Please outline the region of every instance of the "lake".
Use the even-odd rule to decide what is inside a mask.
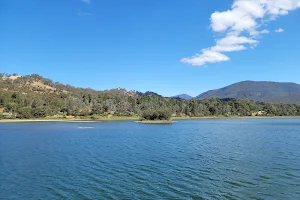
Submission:
[[[0,199],[99,199],[300,199],[300,119],[279,119],[223,119],[183,120],[173,124],[143,124],[132,122],[107,122],[87,123],[75,122],[71,123],[61,122],[0,123]]]

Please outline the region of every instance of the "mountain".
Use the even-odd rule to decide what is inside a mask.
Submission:
[[[222,99],[230,98],[239,99],[250,99],[255,101],[264,102],[275,103],[296,104],[300,104],[300,85],[295,83],[268,82],[266,81],[244,81],[236,83],[220,89],[212,90],[206,92],[201,94],[196,97],[198,99],[206,99],[214,97]]]
[[[170,98],[174,98],[186,100],[191,100],[193,97],[189,95],[185,94],[179,94],[181,95],[177,95]]]

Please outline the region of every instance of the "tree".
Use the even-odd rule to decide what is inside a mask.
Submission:
[[[24,118],[27,119],[32,118],[32,113],[31,115],[32,108],[30,107],[21,107],[23,108],[19,108],[18,111],[17,118],[24,119]]]

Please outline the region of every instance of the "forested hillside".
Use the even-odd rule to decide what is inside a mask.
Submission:
[[[42,77],[36,74],[24,76],[0,74],[0,118],[40,118],[48,116],[53,117],[82,116],[89,116],[95,119],[99,116],[141,116],[144,111],[157,110],[166,110],[174,116],[187,116],[191,117],[212,116],[286,116],[293,116],[300,115],[300,106],[292,104],[279,104],[259,103],[246,99],[234,100],[236,99],[218,99],[214,98],[210,99],[200,100],[193,99],[189,100],[184,100],[176,98],[166,98],[152,92],[143,93],[134,91],[128,91],[121,88],[103,91],[98,91],[91,89],[78,88],[68,85],[64,85]]]
[[[268,81],[242,81],[244,82],[239,82],[220,89],[210,91],[203,93],[196,97],[198,99],[213,98],[211,97],[222,98],[231,98],[240,99],[247,98],[256,101],[274,103],[300,104],[300,85],[293,83],[268,82]]]

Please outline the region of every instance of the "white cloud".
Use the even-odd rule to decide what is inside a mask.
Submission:
[[[247,49],[245,45],[244,47],[244,44],[254,44],[258,43],[258,41],[245,37],[240,37],[233,35],[228,35],[220,40],[216,41],[217,45],[210,48],[210,50],[217,52],[228,52],[239,51]]]
[[[91,3],[91,0],[80,0],[83,2],[89,4]]]
[[[262,34],[266,34],[270,33],[270,31],[265,29],[259,32]]]
[[[257,43],[257,41],[246,37],[241,36],[229,35],[224,38],[223,38],[217,42],[217,44],[222,45],[227,45],[244,44],[252,44]]]
[[[282,15],[286,15],[291,11],[300,8],[300,0],[234,0],[230,10],[219,12],[217,11],[212,14],[210,20],[210,26],[213,32],[226,34],[224,37],[216,40],[216,45],[202,50],[202,54],[198,54],[189,58],[184,58],[180,61],[198,66],[202,66],[208,63],[223,62],[231,59],[221,52],[226,52],[239,51],[256,47],[258,43],[257,39],[259,35],[271,33],[270,31],[265,29],[261,30],[261,27],[265,25],[265,23],[271,20],[275,20]],[[283,32],[283,29],[279,29],[275,32]]]
[[[202,54],[196,54],[195,56],[188,58],[183,58],[181,61],[181,62],[193,65],[194,66],[202,66],[206,64],[207,63],[214,63],[218,62],[227,61],[231,59],[225,55],[215,51],[212,51],[208,49],[204,49],[203,51],[202,49]]]
[[[265,12],[263,8],[254,0],[236,0],[232,6],[232,9],[224,12],[214,12],[211,16],[211,26],[214,32],[221,32],[229,29],[232,31],[241,32],[241,31],[254,29],[257,24],[255,20],[257,18],[261,18],[264,16]]]
[[[278,33],[284,32],[285,31],[281,28],[277,29],[276,28],[275,32]]]

